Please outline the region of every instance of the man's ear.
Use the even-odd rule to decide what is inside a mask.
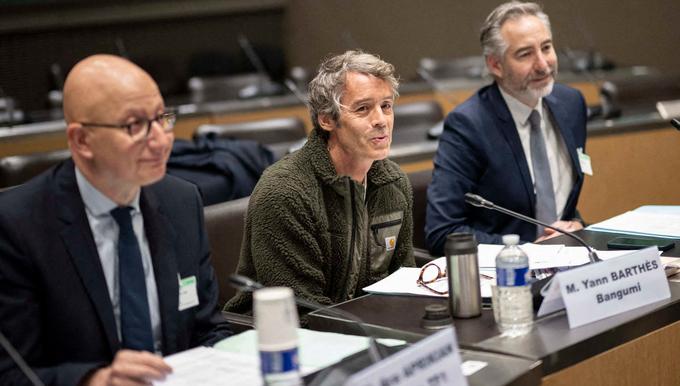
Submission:
[[[66,129],[67,139],[71,153],[77,153],[81,158],[92,159],[93,153],[91,149],[89,140],[92,132],[88,130],[78,123],[69,123]]]
[[[501,58],[494,54],[490,54],[492,55],[487,55],[485,59],[487,68],[490,74],[499,79],[502,78],[502,65]]]
[[[324,130],[328,132],[332,132],[336,127],[336,124],[330,114],[319,114],[317,118],[320,127]]]

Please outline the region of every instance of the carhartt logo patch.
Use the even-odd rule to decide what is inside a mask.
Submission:
[[[385,237],[385,247],[387,251],[390,251],[395,249],[396,243],[396,236]]]

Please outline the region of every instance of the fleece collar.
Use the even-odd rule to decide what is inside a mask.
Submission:
[[[329,185],[333,185],[345,180],[345,176],[339,176],[331,160],[327,145],[327,141],[320,132],[320,129],[314,128],[310,134],[307,142],[301,150],[310,159],[316,175],[325,183]],[[375,185],[379,186],[391,183],[401,178],[398,168],[389,166],[391,162],[385,160],[374,161],[367,174],[367,186]]]

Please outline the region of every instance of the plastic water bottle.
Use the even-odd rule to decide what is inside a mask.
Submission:
[[[532,328],[533,310],[532,299],[529,281],[529,263],[528,256],[518,247],[519,235],[512,234],[503,236],[503,242],[505,246],[496,257],[496,261],[498,298],[494,305],[498,308],[498,327],[504,336],[514,337],[526,334]]]

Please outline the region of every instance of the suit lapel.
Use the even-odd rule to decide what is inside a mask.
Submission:
[[[553,119],[553,126],[557,128],[567,148],[574,170],[577,171],[577,175],[581,175],[580,167],[576,150],[576,144],[572,134],[574,132],[565,127],[569,125],[570,119],[567,112],[558,102],[554,96],[551,94],[544,98],[546,105],[550,111]]]
[[[515,162],[519,170],[526,195],[529,200],[531,209],[535,207],[535,197],[532,179],[528,166],[528,162],[515,124],[509,109],[498,88],[498,84],[494,82],[490,88],[489,97],[489,101],[491,105],[491,110],[495,112],[497,118],[500,122],[497,126],[504,136],[512,151]]]
[[[173,242],[177,236],[174,228],[164,214],[158,198],[151,188],[143,188],[140,201],[141,210],[143,214],[145,231],[149,245],[158,292],[163,341],[163,352],[177,352],[177,332],[179,289],[179,282],[177,261],[174,249]]]
[[[85,211],[84,205],[76,183],[74,165],[72,161],[66,161],[55,176],[56,185],[57,211],[62,227],[59,232],[61,238],[80,277],[82,283],[103,326],[112,356],[120,347],[115,320],[106,282],[97,250],[88,220]]]

